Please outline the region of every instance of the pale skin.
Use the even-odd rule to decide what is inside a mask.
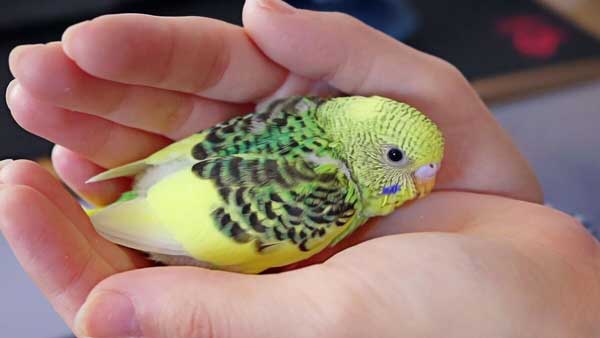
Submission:
[[[449,64],[404,45],[344,15],[293,10],[273,0],[246,2],[243,28],[203,18],[164,18],[134,15],[105,16],[67,30],[61,42],[20,47],[11,53],[10,68],[16,79],[7,89],[7,102],[16,121],[29,131],[59,144],[53,152],[53,161],[61,179],[87,199],[100,205],[114,200],[130,183],[125,179],[88,185],[83,182],[103,170],[146,156],[174,140],[242,112],[275,95],[333,92],[387,96],[416,106],[439,124],[447,140],[446,156],[435,193],[361,229],[350,240],[310,261],[279,273],[253,276],[191,268],[153,267],[140,254],[111,244],[97,235],[79,205],[53,177],[31,161],[14,161],[0,171],[0,224],[3,233],[20,262],[65,321],[81,337],[585,337],[595,337],[600,330],[600,250],[597,242],[571,217],[540,205],[542,193],[529,167],[461,74]]]

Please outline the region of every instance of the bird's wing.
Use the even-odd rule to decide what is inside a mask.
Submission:
[[[215,222],[222,233],[240,243],[254,241],[259,251],[283,243],[296,245],[300,251],[308,251],[316,244],[341,230],[355,214],[358,198],[353,184],[336,162],[315,163],[303,157],[287,157],[257,154],[243,154],[200,162],[193,167],[193,171],[200,177],[213,181],[224,203],[223,207],[214,211]]]

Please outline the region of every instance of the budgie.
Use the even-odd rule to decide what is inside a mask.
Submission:
[[[126,176],[135,177],[133,187],[112,204],[87,211],[98,234],[115,243],[148,253],[151,259],[170,265],[191,265],[244,273],[260,273],[270,268],[288,265],[308,258],[341,241],[371,217],[387,215],[407,201],[426,196],[432,189],[444,154],[444,138],[438,127],[422,113],[407,104],[377,96],[368,97],[354,96],[328,98],[296,96],[276,100],[257,112],[234,118],[174,143],[142,160],[109,170],[91,178],[90,183]]]

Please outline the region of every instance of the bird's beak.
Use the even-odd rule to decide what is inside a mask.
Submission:
[[[417,192],[417,197],[422,198],[428,195],[434,188],[436,179],[436,175],[440,167],[440,163],[432,163],[423,166],[417,169],[414,174],[413,178]]]
[[[422,180],[424,179],[415,178],[414,180],[418,195],[417,198],[422,198],[428,195],[433,189],[435,185],[436,178],[434,175],[433,177],[426,179]]]

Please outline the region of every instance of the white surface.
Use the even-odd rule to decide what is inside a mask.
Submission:
[[[0,285],[0,337],[5,338],[56,338],[69,336],[69,330],[60,318],[55,312],[17,262],[4,238],[0,235],[0,277],[2,281]]]
[[[502,125],[507,129],[523,153],[530,161],[543,186],[546,202],[563,211],[582,214],[591,224],[600,225],[600,206],[598,195],[600,188],[600,81],[598,81],[516,102],[491,107]]]
[[[586,215],[591,222],[600,223],[600,208],[598,208],[597,195],[600,190],[600,82],[598,82],[506,104],[491,107],[499,120],[513,136],[518,146],[531,161],[543,185],[548,202],[559,208],[569,212],[578,212]],[[17,263],[4,240],[0,238],[0,275],[2,279],[0,290],[0,337],[39,338],[56,338],[65,336],[70,332]]]

